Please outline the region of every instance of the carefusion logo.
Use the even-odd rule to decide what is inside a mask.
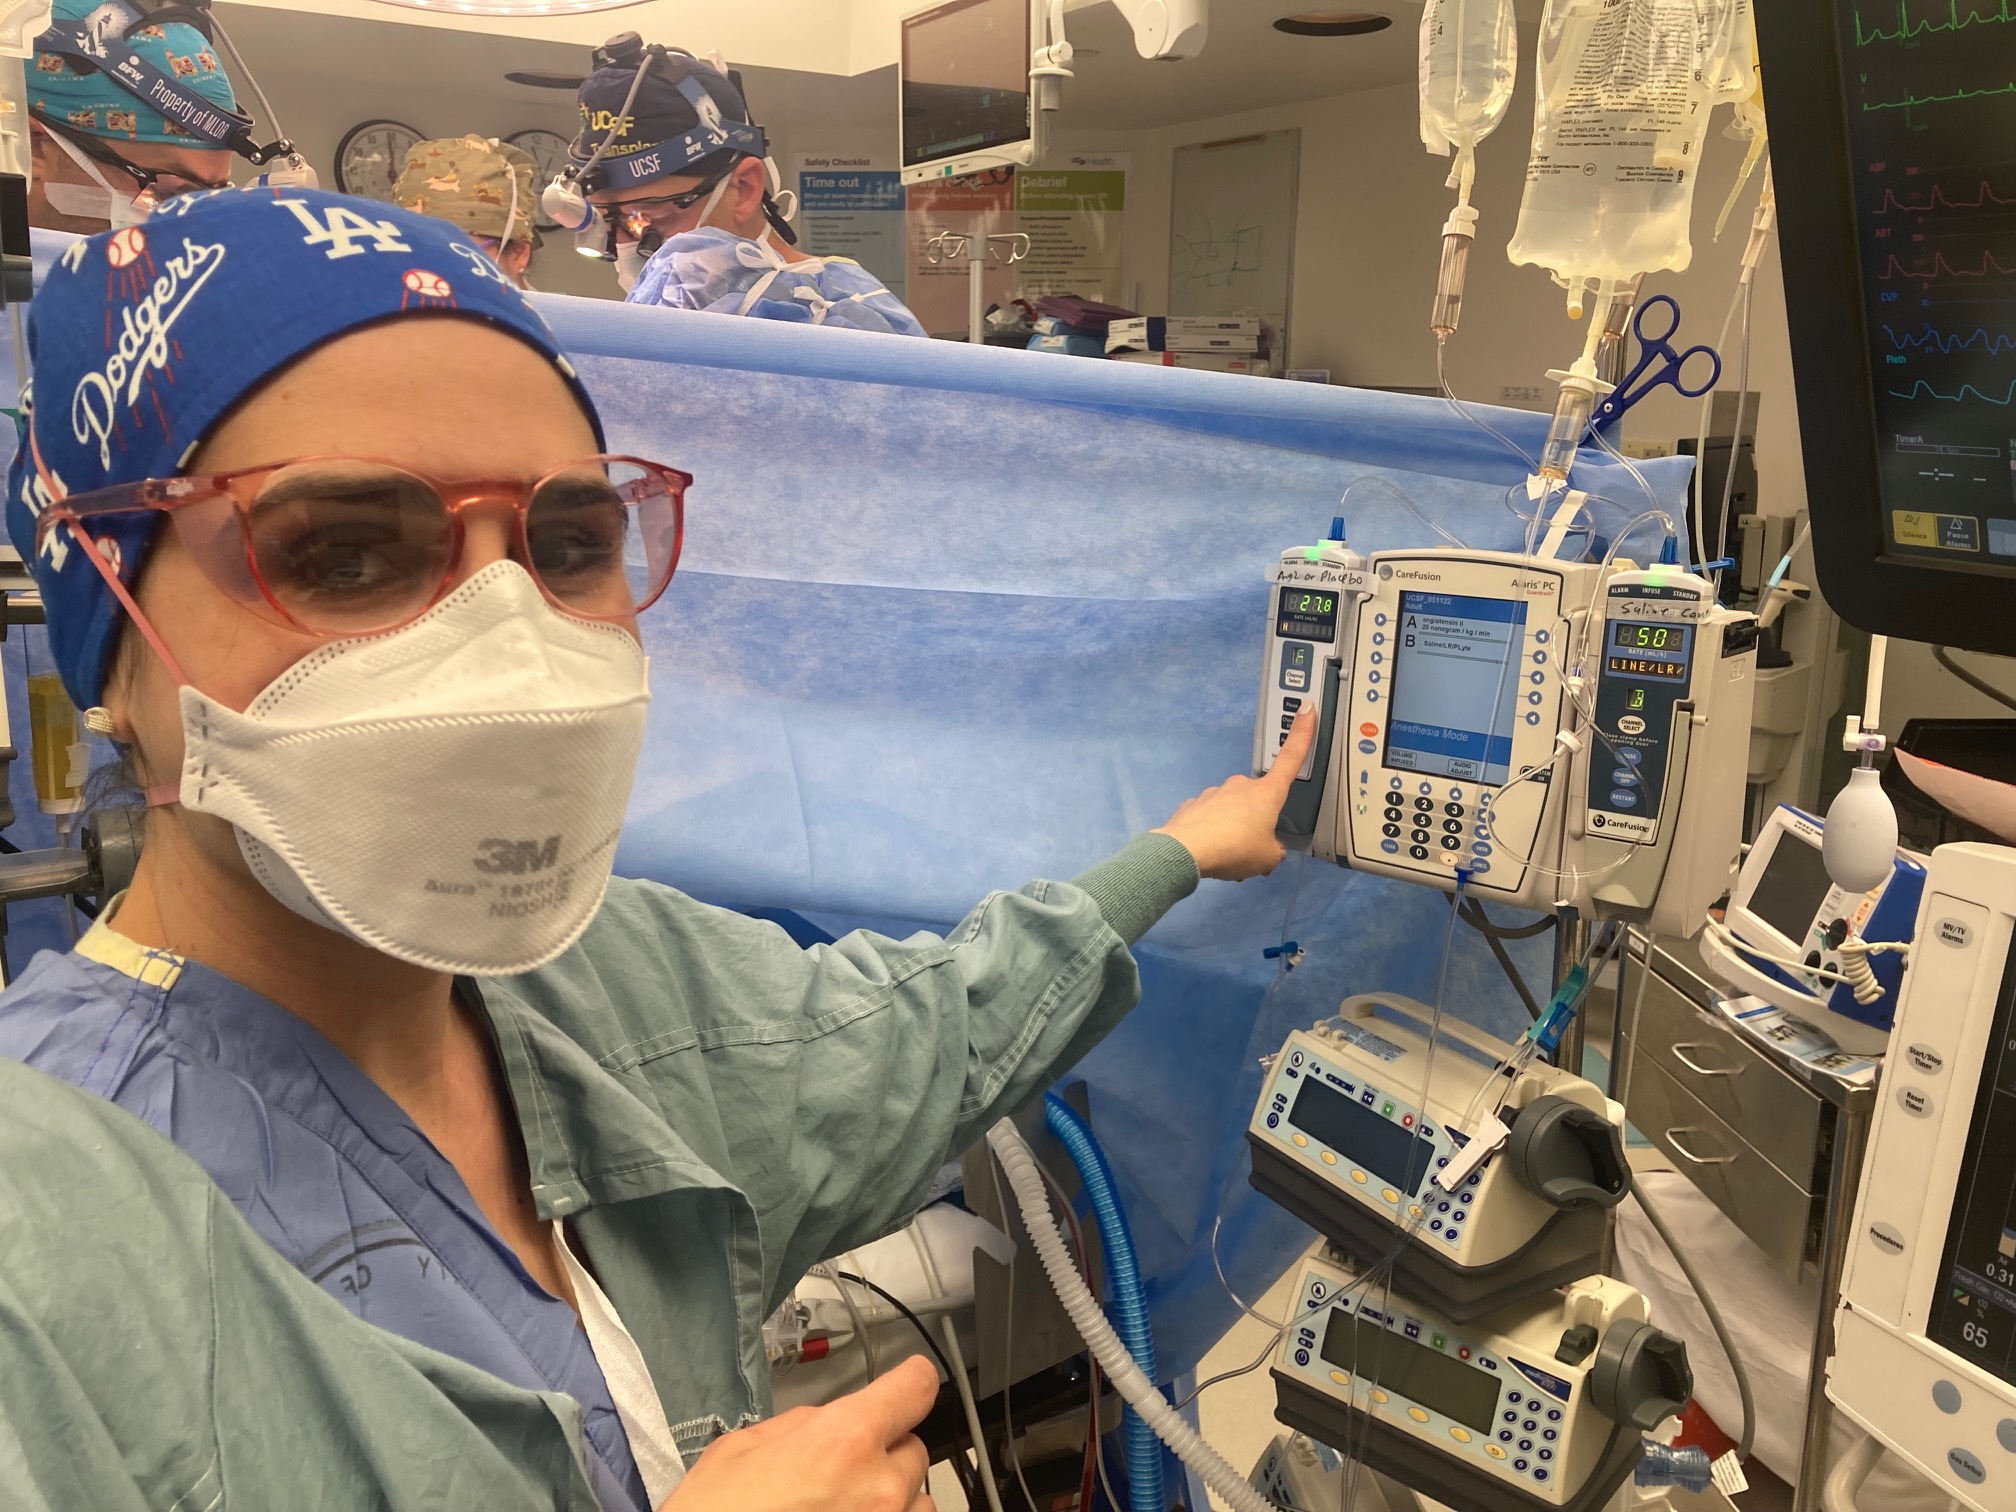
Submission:
[[[1423,568],[1395,568],[1389,565],[1382,565],[1378,571],[1382,580],[1395,580],[1417,582],[1441,583],[1444,579],[1441,572]]]
[[[72,434],[79,443],[96,444],[101,467],[111,468],[109,440],[122,414],[135,413],[150,374],[167,372],[176,349],[171,337],[173,330],[225,258],[226,248],[218,243],[198,243],[185,238],[180,252],[168,259],[145,293],[120,311],[118,335],[103,366],[84,374],[73,391],[71,410]]]

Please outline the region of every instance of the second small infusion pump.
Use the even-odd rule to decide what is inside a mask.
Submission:
[[[1319,815],[1324,812],[1336,720],[1340,712],[1340,688],[1349,677],[1356,635],[1356,603],[1368,589],[1365,558],[1338,538],[1285,551],[1267,575],[1274,586],[1273,619],[1263,654],[1260,709],[1254,733],[1253,770],[1257,775],[1270,771],[1300,712],[1312,704],[1320,711],[1316,739],[1301,768],[1279,821],[1282,833],[1305,837],[1317,831]]]
[[[1471,1512],[1599,1512],[1643,1457],[1644,1434],[1685,1408],[1694,1387],[1684,1344],[1651,1326],[1645,1297],[1614,1277],[1591,1276],[1467,1324],[1458,1323],[1325,1255],[1306,1259],[1295,1283],[1293,1312],[1274,1363],[1278,1420],[1451,1507]]]
[[[1382,994],[1349,998],[1332,1019],[1291,1035],[1274,1061],[1248,1128],[1253,1186],[1368,1266],[1394,1252],[1394,1278],[1402,1290],[1461,1322],[1596,1271],[1601,1266],[1606,1214],[1631,1188],[1623,1144],[1624,1110],[1584,1078],[1537,1061],[1511,1075],[1501,1069],[1513,1048],[1445,1013],[1430,1068],[1431,1009],[1408,999]],[[1466,1131],[1493,1115],[1511,1130],[1505,1145],[1447,1190],[1445,1176],[1470,1141]]]
[[[1841,1409],[1946,1494],[1974,1512],[2006,1512],[2016,1505],[2016,948],[2016,849],[1956,843],[1932,853],[1912,953],[1874,1114],[1853,1227],[1849,1233],[1826,1390]]]

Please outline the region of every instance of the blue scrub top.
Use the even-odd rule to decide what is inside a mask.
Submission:
[[[266,1242],[362,1320],[471,1363],[520,1388],[564,1393],[582,1405],[589,1477],[604,1512],[649,1512],[645,1492],[600,1368],[572,1307],[545,1291],[493,1230],[453,1166],[390,1097],[304,1020],[198,963],[142,947],[100,926],[71,955],[40,954],[7,993],[0,1021],[0,1052],[114,1102],[165,1134],[197,1160]]]

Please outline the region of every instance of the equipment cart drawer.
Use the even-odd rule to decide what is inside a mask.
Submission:
[[[1640,1055],[1649,1058],[1781,1172],[1810,1192],[1824,1189],[1827,1174],[1822,1136],[1823,1102],[1814,1092],[1784,1071],[1732,1025],[1699,1007],[1655,970],[1646,983],[1636,1018],[1624,1031]]]
[[[1626,1049],[1622,1094],[1631,1122],[1656,1144],[1765,1254],[1776,1269],[1796,1281],[1805,1271],[1818,1198],[1778,1168],[1695,1095],[1680,1085],[1652,1056]]]

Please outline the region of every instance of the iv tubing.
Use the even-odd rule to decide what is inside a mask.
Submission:
[[[1014,1192],[1028,1233],[1058,1297],[1102,1369],[1124,1400],[1133,1405],[1153,1430],[1235,1512],[1272,1512],[1271,1504],[1250,1486],[1245,1476],[1219,1455],[1174,1411],[1149,1378],[1136,1366],[1089,1292],[1066,1250],[1028,1146],[1010,1120],[1002,1119],[989,1130],[986,1140]]]
[[[1045,1098],[1046,1128],[1066,1150],[1077,1170],[1099,1230],[1106,1271],[1108,1303],[1130,1357],[1146,1378],[1153,1381],[1156,1368],[1152,1331],[1130,1232],[1104,1154],[1091,1130],[1069,1104],[1052,1091]],[[1131,1406],[1124,1415],[1123,1436],[1127,1452],[1129,1500],[1135,1512],[1165,1512],[1161,1450],[1153,1432]]]

